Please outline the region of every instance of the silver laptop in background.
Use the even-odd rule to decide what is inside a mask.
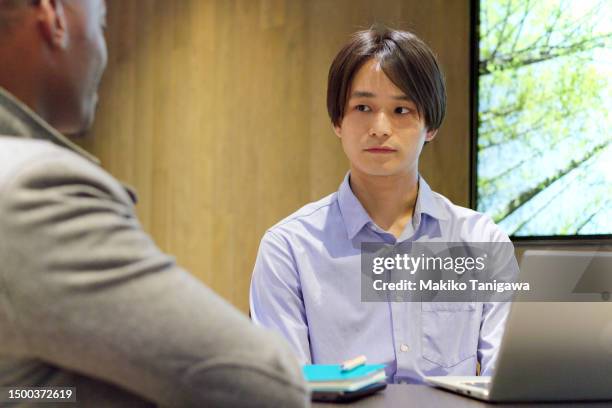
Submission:
[[[525,252],[521,264],[520,279],[532,282],[549,282],[550,296],[562,295],[565,302],[529,301],[529,294],[519,296],[517,301],[513,302],[507,322],[498,357],[494,377],[466,376],[427,377],[426,381],[436,386],[479,399],[496,402],[515,401],[549,401],[612,400],[612,303],[609,299],[612,285],[612,252],[551,251],[534,250]]]

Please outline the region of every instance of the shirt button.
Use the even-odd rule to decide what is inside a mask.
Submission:
[[[400,351],[403,352],[408,352],[409,350],[409,346],[406,344],[401,344],[400,347]]]

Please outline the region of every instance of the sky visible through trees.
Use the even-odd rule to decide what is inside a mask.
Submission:
[[[530,236],[612,234],[612,92],[612,0],[481,0],[480,6],[478,86],[477,209],[490,215],[510,236]]]

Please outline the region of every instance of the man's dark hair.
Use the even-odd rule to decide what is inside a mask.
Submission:
[[[446,111],[446,94],[443,74],[431,49],[421,40],[410,32],[395,30],[385,27],[375,27],[367,30],[356,32],[336,56],[329,70],[327,97],[328,112],[334,126],[340,126],[344,114],[352,80],[355,74],[364,63],[373,57],[377,60],[386,76],[415,103],[419,114],[424,119],[427,130],[435,130],[441,126]]]

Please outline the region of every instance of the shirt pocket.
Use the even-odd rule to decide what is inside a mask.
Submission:
[[[423,358],[439,366],[448,368],[456,365],[476,355],[479,337],[480,321],[476,302],[422,302],[421,308],[422,342],[421,346]]]

